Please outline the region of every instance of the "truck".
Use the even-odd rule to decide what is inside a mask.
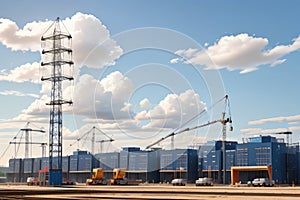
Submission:
[[[127,177],[126,179],[125,177],[126,173],[126,169],[118,168],[114,169],[113,170],[113,176],[111,180],[111,185],[127,185],[128,183]]]
[[[102,168],[95,168],[94,170],[93,168],[92,175],[91,179],[86,179],[86,185],[107,185],[107,182],[104,176],[104,173]]]

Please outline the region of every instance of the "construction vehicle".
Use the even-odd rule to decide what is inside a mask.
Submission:
[[[117,168],[113,170],[113,178],[111,180],[111,185],[127,185],[128,183],[128,181],[126,177],[125,179],[126,171],[125,169]]]
[[[107,185],[107,182],[105,178],[104,177],[104,173],[102,168],[97,168],[93,169],[93,170],[91,179],[86,179],[86,185]]]

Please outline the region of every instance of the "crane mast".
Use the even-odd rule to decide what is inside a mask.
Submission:
[[[25,133],[25,144],[24,142],[25,146],[25,158],[29,158],[29,144],[33,144],[34,143],[30,142],[29,136],[30,138],[30,132],[37,132],[46,133],[44,132],[46,131],[42,130],[27,128],[23,128],[19,130],[26,132]]]

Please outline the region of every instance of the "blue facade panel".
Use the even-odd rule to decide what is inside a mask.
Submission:
[[[198,157],[197,150],[195,150],[189,149],[188,152],[187,175],[187,179],[192,182],[194,183],[194,182],[198,177]]]
[[[78,171],[78,156],[76,155],[71,155],[70,158],[70,171]]]
[[[212,150],[205,156],[204,156],[202,160],[203,160],[202,166],[203,170],[214,171],[218,171],[222,169],[222,154],[221,150]]]
[[[271,149],[272,148],[271,160],[273,179],[274,180],[279,183],[287,183],[286,176],[286,168],[287,170],[286,161],[286,145],[283,143],[272,143]]]
[[[69,156],[66,156],[62,157],[62,169],[64,172],[68,172],[69,170],[70,157]]]
[[[126,151],[122,150],[120,153],[120,168],[125,168],[130,171],[146,171],[148,172],[155,171],[159,170],[160,166],[159,167],[160,161],[160,150],[150,151],[140,151],[142,150],[137,151],[137,149],[135,149],[130,151]]]
[[[102,169],[107,170],[111,170],[115,168],[120,168],[120,153],[118,152],[112,152],[110,153],[100,153],[95,155],[95,158],[100,162],[99,164]]]
[[[18,159],[18,158],[16,159],[10,159],[9,162],[9,172],[16,173],[21,173],[22,171],[22,159]]]
[[[207,144],[205,145],[199,146],[198,153],[198,170],[201,171],[205,168],[203,168],[204,166],[204,158],[207,158],[208,153],[215,149],[214,143],[209,143],[211,144]]]
[[[272,165],[272,156],[271,149],[272,143],[246,143],[242,144],[238,144],[237,146],[236,153],[236,166],[263,166]]]
[[[41,170],[41,166],[42,158],[34,158],[33,172],[36,173],[38,173],[39,170]]]
[[[148,167],[147,171],[150,172],[158,171],[160,168],[160,151],[162,150],[154,150],[156,151],[152,151],[148,153]]]
[[[41,169],[45,169],[46,166],[49,167],[49,158],[48,157],[46,158],[41,158]]]
[[[127,169],[129,168],[129,164],[128,160],[129,162],[129,156],[127,155],[129,155],[128,151],[123,151],[123,149],[120,153],[120,168],[123,168]]]
[[[32,158],[26,158],[22,161],[24,162],[24,167],[23,169],[24,173],[32,173],[33,171],[34,159]]]
[[[148,159],[148,153],[150,152],[144,151],[137,151],[135,152],[129,152],[129,166],[128,170],[131,171],[137,171],[135,170],[142,171],[147,171]]]
[[[187,179],[190,181],[194,181],[198,176],[198,159],[197,152],[196,150],[188,149],[176,149],[174,150],[161,150],[160,155],[160,170],[180,170],[182,169],[187,171]]]
[[[79,155],[78,158],[78,171],[92,171],[92,169],[94,165],[93,160],[94,162],[93,157],[93,156],[88,154],[86,155]]]
[[[226,170],[231,170],[231,167],[234,166],[235,166],[235,160],[236,150],[226,150]]]
[[[181,168],[187,169],[188,162],[187,155],[187,149],[177,149],[173,150],[163,150],[161,151],[160,160],[160,169],[163,170],[178,170]]]

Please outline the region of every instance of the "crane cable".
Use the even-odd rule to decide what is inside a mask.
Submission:
[[[225,96],[213,104],[207,109],[203,109],[200,113],[197,114],[189,120],[184,123],[184,124],[177,128],[172,131],[173,132],[175,132],[180,129],[187,125],[189,123],[196,119],[198,116],[199,118],[202,117],[202,114],[210,110],[214,107],[219,103],[225,99],[227,97]]]
[[[219,103],[225,99],[226,100],[228,100],[228,95],[225,95],[225,96],[213,104],[207,109],[203,109],[200,113],[197,114],[189,120],[187,121],[179,127],[175,129],[173,129],[173,131],[166,136],[162,138],[157,141],[146,147],[146,149],[149,148],[154,145],[161,142],[162,141],[173,135],[175,135],[179,133],[187,131],[185,130],[187,129],[181,130],[179,129],[181,129],[189,123],[194,120],[198,117],[200,118],[202,115],[204,113],[210,110],[214,107]],[[227,106],[227,102],[225,100],[225,102]],[[208,124],[210,124],[209,122]],[[181,131],[178,131],[179,130]]]
[[[172,132],[174,132],[182,128],[188,124],[189,123],[196,119],[198,116],[199,118],[202,117],[202,114],[210,110],[214,107],[219,103],[225,99],[227,97],[225,96],[219,100],[211,105],[211,106],[207,109],[204,108],[201,112],[197,114],[189,120],[187,121],[179,127],[173,130]]]

